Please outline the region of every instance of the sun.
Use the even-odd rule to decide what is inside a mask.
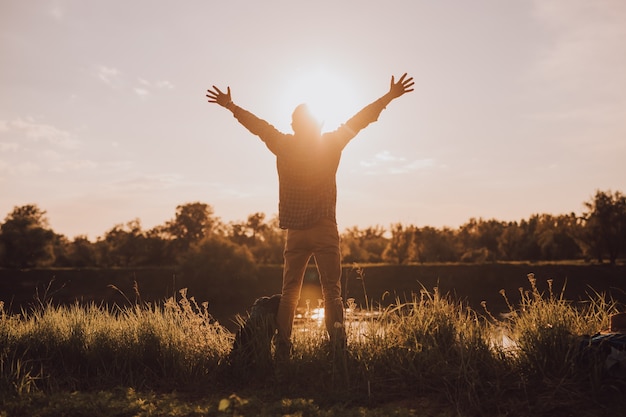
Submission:
[[[364,106],[359,93],[354,84],[353,80],[337,71],[330,70],[326,67],[321,66],[296,73],[284,85],[284,93],[281,99],[280,108],[288,111],[289,116],[298,104],[306,103],[317,120],[323,124],[323,131],[333,130],[346,121]]]

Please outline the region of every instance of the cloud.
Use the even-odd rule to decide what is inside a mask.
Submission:
[[[140,97],[145,97],[152,93],[153,91],[158,90],[170,90],[174,88],[174,85],[170,82],[165,80],[161,80],[156,82],[152,82],[144,78],[138,78],[138,82],[140,85],[140,87],[134,87],[133,91]]]
[[[0,119],[0,140],[5,137],[9,139],[0,141],[0,152],[11,152],[15,154],[8,160],[4,160],[1,169],[2,175],[25,177],[43,172],[52,173],[59,173],[92,170],[97,166],[95,162],[81,157],[79,153],[81,143],[72,132],[57,127],[49,124],[39,122],[30,117],[24,118],[20,117],[9,121]]]
[[[51,125],[37,122],[31,118],[18,118],[11,121],[0,120],[0,133],[14,137],[23,138],[36,142],[42,141],[54,146],[65,149],[74,149],[78,147],[80,142],[69,132]]]
[[[43,163],[44,161],[48,167],[48,172],[60,173],[89,170],[92,170],[98,166],[96,162],[90,160],[80,159],[68,159],[67,153],[63,153],[52,150],[45,150],[40,154]]]
[[[521,116],[531,120],[569,122],[585,120],[600,125],[604,124],[608,126],[612,122],[618,120],[623,120],[623,116],[625,112],[624,107],[616,106],[609,103],[602,103],[590,107],[584,108],[579,107],[575,108],[570,107],[563,109],[558,108],[554,110],[548,110],[540,112],[527,112]]]
[[[135,95],[141,98],[145,98],[158,91],[173,90],[174,86],[171,82],[166,80],[152,81],[144,77],[137,77],[135,83],[128,77],[124,77],[122,71],[117,68],[103,65],[98,65],[96,69],[96,77],[103,83],[112,88],[125,92],[131,92]]]
[[[6,152],[11,151],[16,152],[19,148],[19,144],[15,142],[0,142],[0,152]]]
[[[50,169],[51,172],[61,173],[68,172],[80,171],[93,170],[98,167],[98,163],[94,161],[90,160],[68,160],[62,161]]]
[[[428,158],[428,159],[415,160],[407,164],[400,166],[401,167],[390,168],[389,172],[393,174],[400,174],[429,168],[434,167],[435,164],[433,159]]]
[[[170,82],[166,80],[162,80],[155,83],[156,87],[160,89],[173,89],[174,87],[174,85]]]
[[[27,161],[16,164],[0,163],[0,166],[2,166],[2,171],[12,176],[27,176],[39,173],[42,171],[42,167],[38,164],[31,161]]]
[[[406,159],[402,157],[396,157],[392,155],[389,151],[385,150],[385,151],[380,152],[374,157],[378,160],[387,162],[390,161],[403,161]]]
[[[240,187],[230,184],[213,183],[212,185],[215,190],[217,197],[222,198],[246,199],[251,197],[255,197],[259,194],[251,191],[252,190],[247,190],[246,187]]]
[[[145,89],[136,87],[136,88],[133,89],[135,93],[136,94],[141,97],[144,97],[148,95],[149,93],[149,91]]]
[[[104,168],[108,174],[119,172],[127,172],[132,169],[134,164],[133,161],[127,160],[116,160],[114,161],[110,161],[105,164]]]
[[[406,159],[402,157],[396,157],[392,155],[389,150],[385,150],[380,152],[375,155],[373,159],[361,161],[360,164],[366,168],[379,166],[384,163],[390,162],[405,161]]]
[[[436,164],[433,159],[428,158],[409,161],[404,157],[392,155],[390,151],[386,150],[376,154],[373,159],[361,161],[360,165],[369,170],[368,173],[373,174],[387,173],[388,174],[401,174],[432,167]]]
[[[111,188],[117,191],[150,191],[168,189],[180,182],[181,177],[180,175],[172,174],[146,175],[142,174],[134,177],[118,181],[110,184]]]
[[[115,86],[119,81],[121,73],[117,68],[104,66],[100,65],[97,69],[97,73],[96,74],[99,79],[106,84],[110,86]]]

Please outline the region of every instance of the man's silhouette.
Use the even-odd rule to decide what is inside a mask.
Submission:
[[[287,231],[284,258],[282,293],[277,316],[276,356],[282,359],[288,358],[291,351],[291,337],[294,316],[299,299],[305,270],[311,257],[314,257],[319,274],[325,309],[325,323],[332,346],[345,347],[344,311],[341,293],[341,261],[338,230],[336,220],[336,174],[342,151],[347,144],[359,131],[378,119],[379,114],[393,100],[413,90],[413,78],[404,73],[397,82],[392,75],[389,92],[364,108],[333,132],[321,134],[321,126],[312,116],[305,105],[298,105],[292,115],[293,134],[282,133],[267,122],[238,106],[232,101],[230,86],[225,93],[215,86],[207,91],[208,101],[219,105],[231,111],[236,119],[253,134],[258,136],[276,157],[279,180],[279,226]]]

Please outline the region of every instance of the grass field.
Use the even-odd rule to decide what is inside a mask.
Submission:
[[[348,309],[348,354],[335,356],[328,348],[323,330],[315,319],[302,321],[295,333],[293,358],[277,377],[272,362],[261,357],[249,358],[255,364],[242,366],[229,356],[234,335],[212,319],[206,304],[199,305],[184,292],[161,303],[147,303],[121,308],[108,308],[98,305],[55,306],[48,304],[17,314],[0,313],[0,416],[340,416],[531,416],[575,416],[620,415],[625,405],[626,382],[605,369],[605,353],[587,346],[585,337],[608,327],[610,315],[621,310],[619,305],[597,293],[581,304],[569,301],[548,281],[546,291],[540,291],[532,273],[526,287],[511,295],[503,291],[500,295],[509,308],[505,317],[490,313],[489,304],[479,311],[425,286],[409,300],[396,300],[383,306],[371,300],[365,309]]]

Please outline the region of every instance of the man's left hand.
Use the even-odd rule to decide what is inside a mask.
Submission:
[[[406,93],[414,91],[413,87],[414,85],[413,77],[407,78],[407,73],[404,73],[396,83],[393,75],[391,79],[389,94],[390,94],[392,98],[397,98],[401,96]]]

